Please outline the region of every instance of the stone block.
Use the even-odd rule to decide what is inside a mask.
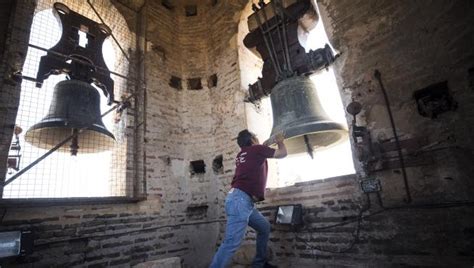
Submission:
[[[144,262],[133,266],[135,268],[181,268],[181,258],[177,257],[171,257],[169,258],[168,258],[156,260]]]
[[[254,242],[250,244],[244,244],[240,246],[240,247],[234,255],[232,259],[232,267],[240,267],[234,265],[251,265],[256,253],[256,245]],[[269,246],[267,249],[267,258],[271,260],[272,254],[272,250]]]

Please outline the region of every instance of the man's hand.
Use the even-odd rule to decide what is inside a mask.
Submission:
[[[274,138],[274,142],[277,143],[278,147],[278,148],[275,152],[273,157],[276,158],[283,158],[287,156],[287,152],[286,147],[284,143],[284,133],[282,132],[278,133],[277,133]]]
[[[279,132],[281,133],[277,133],[274,138],[275,143],[280,144],[281,142],[282,144],[284,140],[284,136],[283,132]]]

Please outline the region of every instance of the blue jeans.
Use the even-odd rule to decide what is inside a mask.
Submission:
[[[226,197],[225,204],[227,219],[226,231],[224,240],[220,246],[211,263],[210,268],[223,268],[230,263],[233,255],[239,247],[245,235],[247,224],[257,232],[256,245],[256,254],[251,267],[263,267],[266,260],[267,243],[269,238],[270,230],[270,224],[266,218],[255,208],[252,199],[244,192],[236,188],[233,188]]]

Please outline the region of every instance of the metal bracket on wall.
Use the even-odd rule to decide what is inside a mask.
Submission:
[[[254,84],[249,85],[249,93],[245,101],[253,103],[270,94],[276,84],[285,79],[296,76],[308,75],[320,71],[333,63],[336,57],[328,44],[321,48],[305,53],[305,48],[299,43],[298,32],[299,24],[298,19],[306,15],[316,17],[312,23],[317,23],[318,19],[313,6],[310,0],[301,0],[290,4],[280,0],[273,0],[266,4],[264,1],[260,0],[257,5],[253,4],[252,6],[254,13],[248,17],[248,24],[250,32],[246,35],[243,41],[244,45],[251,50],[255,49],[263,60],[262,77],[257,80]]]
[[[371,157],[367,160],[366,166],[368,172],[372,172],[402,168],[402,165],[398,157],[397,152],[398,148],[396,142],[392,140],[392,141],[379,142],[371,143],[370,148],[370,153]],[[399,145],[404,154],[404,166],[409,167],[422,166],[434,164],[434,160],[430,155],[424,154],[418,154],[419,150],[424,146],[428,144],[427,139],[422,137],[414,137],[416,138],[399,139]]]
[[[402,165],[398,156],[393,154],[400,149],[405,153],[406,157],[404,164],[407,166],[415,166],[428,165],[433,163],[433,159],[426,155],[417,154],[422,147],[427,145],[427,139],[419,137],[403,139],[395,140],[373,142],[369,131],[366,127],[357,125],[356,119],[356,115],[360,113],[362,106],[360,103],[353,101],[348,105],[346,109],[349,114],[353,115],[352,126],[352,134],[356,149],[356,152],[358,159],[363,165],[364,170],[368,173],[385,170],[402,168]]]

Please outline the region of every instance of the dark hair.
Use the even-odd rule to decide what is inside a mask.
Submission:
[[[238,145],[242,148],[243,147],[251,146],[252,144],[252,139],[255,135],[246,129],[241,131],[240,131],[238,135],[237,140]]]

